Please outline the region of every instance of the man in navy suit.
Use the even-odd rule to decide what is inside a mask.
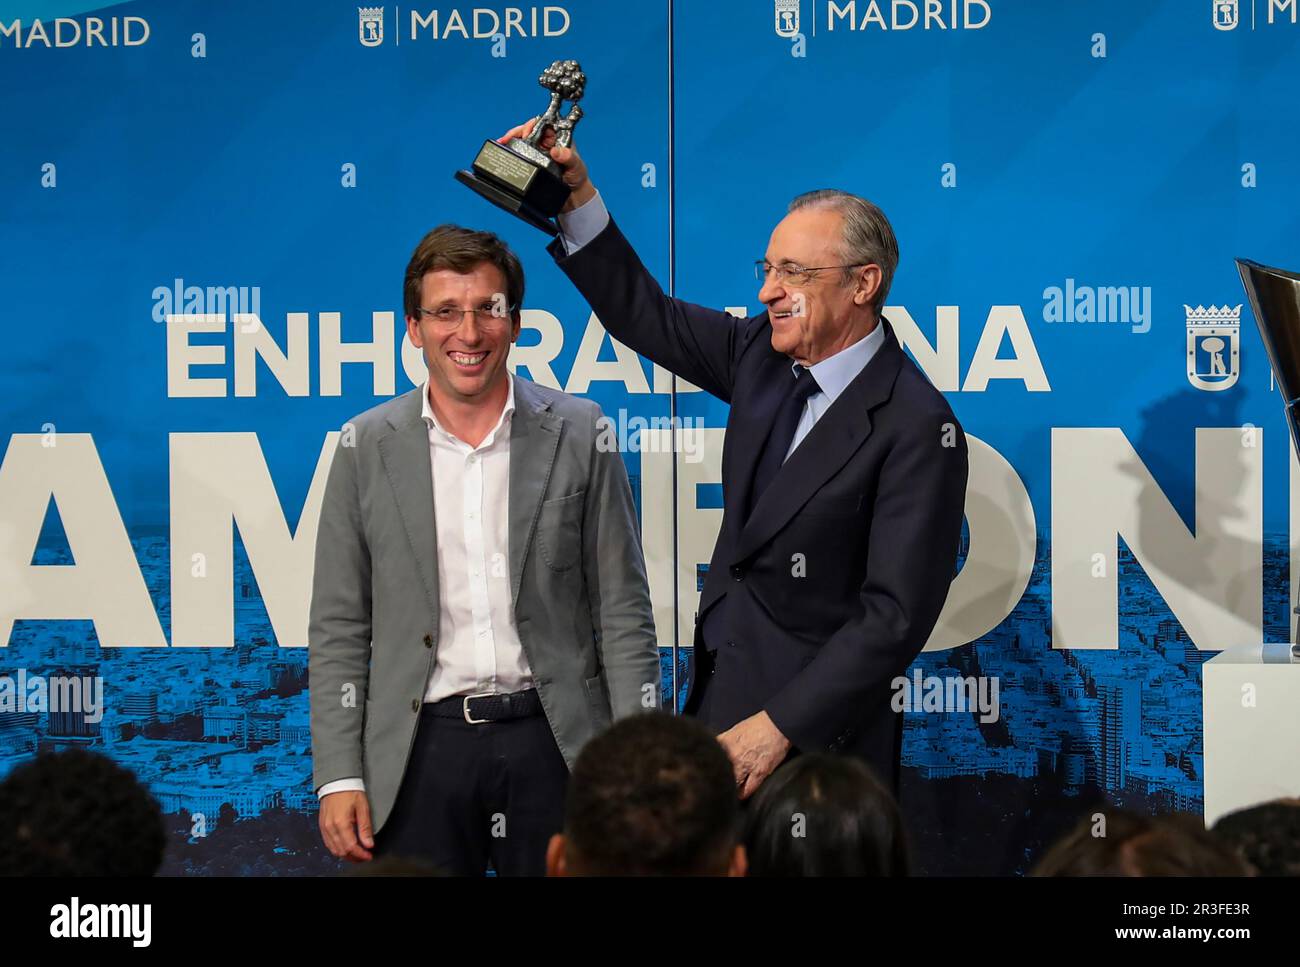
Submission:
[[[898,259],[897,243],[885,214],[863,198],[830,189],[800,195],[774,230],[757,271],[765,313],[748,320],[667,297],[607,213],[575,149],[555,146],[549,131],[543,140],[572,191],[550,252],[615,338],[730,405],[722,462],[724,514],[699,606],[686,711],[714,730],[734,764],[740,796],[747,799],[787,756],[801,752],[838,751],[862,757],[896,792],[903,717],[891,707],[892,685],[921,651],[941,611],[957,562],[968,470],[966,439],[946,400],[906,355],[881,311]],[[531,121],[502,138],[529,132]]]

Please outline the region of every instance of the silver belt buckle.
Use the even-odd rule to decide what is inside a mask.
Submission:
[[[481,724],[488,723],[490,719],[478,719],[472,718],[469,710],[468,703],[472,698],[487,697],[493,697],[496,693],[489,692],[482,692],[465,696],[463,702],[463,713],[465,721],[469,724]]]

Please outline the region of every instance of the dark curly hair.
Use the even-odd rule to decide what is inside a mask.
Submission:
[[[1300,798],[1275,801],[1236,811],[1220,818],[1212,828],[1212,833],[1228,845],[1263,876],[1300,876]]]
[[[139,877],[154,875],[162,862],[166,838],[159,803],[132,772],[99,753],[78,749],[41,755],[19,766],[0,785],[0,876]]]
[[[731,763],[713,734],[696,721],[657,711],[628,716],[588,743],[579,756],[569,784],[564,829],[570,848],[569,861],[575,871],[587,875],[705,875],[723,872],[738,841],[739,809]]]

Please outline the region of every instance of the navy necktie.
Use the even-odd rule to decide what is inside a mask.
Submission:
[[[810,370],[803,366],[798,366],[793,383],[776,412],[770,432],[756,469],[750,503],[750,511],[756,505],[782,465],[789,449],[807,400],[820,389]]]

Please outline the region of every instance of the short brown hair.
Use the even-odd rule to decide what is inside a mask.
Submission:
[[[489,232],[471,230],[452,224],[443,224],[428,232],[417,245],[407,265],[404,281],[404,313],[406,317],[416,317],[420,308],[422,279],[428,272],[446,269],[466,274],[482,263],[487,262],[499,268],[506,280],[506,298],[514,316],[523,300],[525,284],[524,273],[519,259],[499,237]]]

